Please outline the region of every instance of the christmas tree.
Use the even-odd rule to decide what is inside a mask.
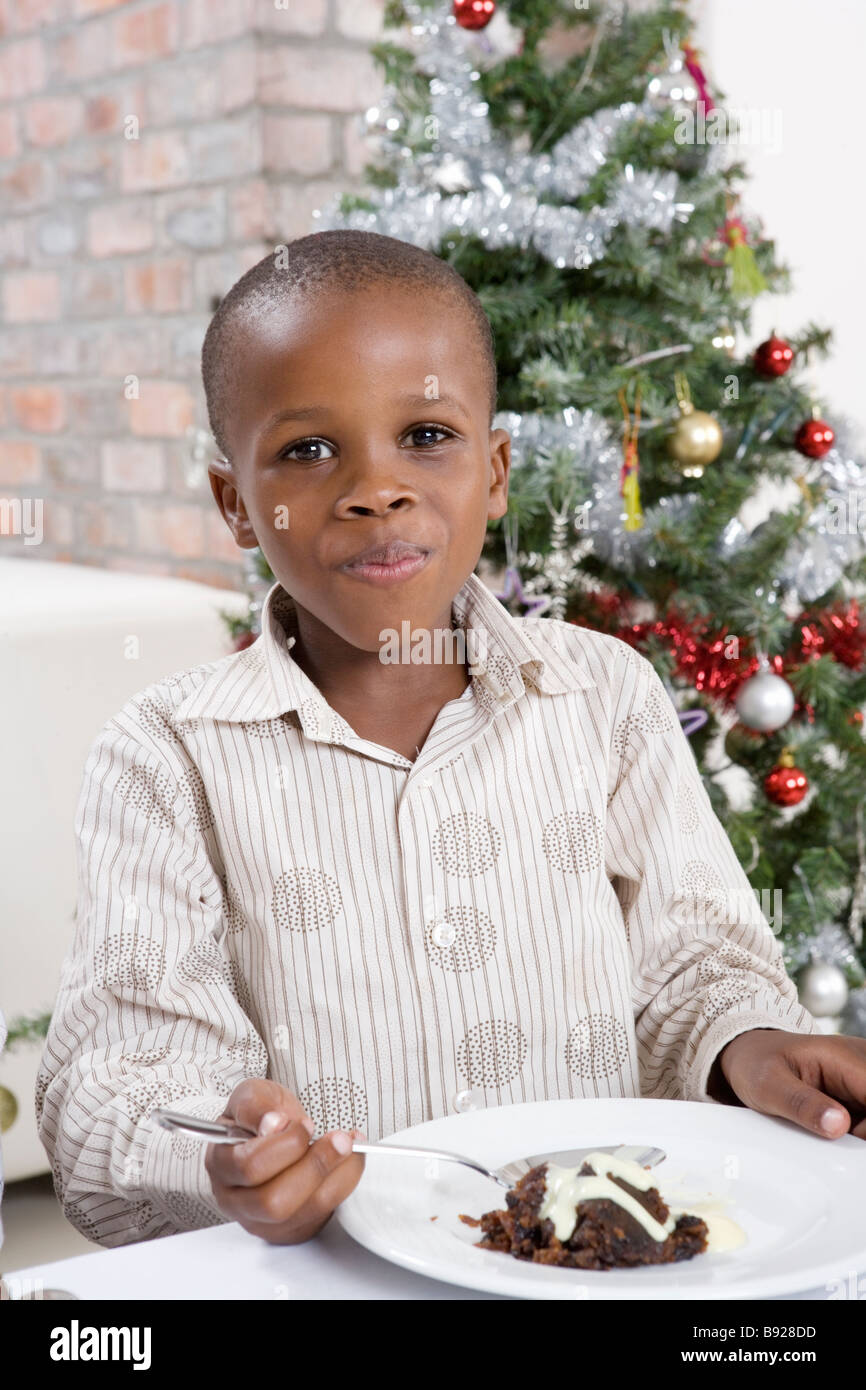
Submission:
[[[866,562],[855,500],[866,479],[846,428],[807,389],[808,358],[828,350],[830,331],[813,325],[747,347],[755,296],[787,288],[788,273],[742,198],[746,178],[731,123],[692,43],[688,8],[671,0],[634,12],[622,0],[582,7],[565,0],[390,0],[387,39],[373,49],[386,77],[383,99],[366,117],[372,152],[365,195],[345,195],[317,213],[313,230],[348,225],[423,245],[452,263],[478,294],[494,328],[500,387],[498,425],[513,436],[509,514],[489,529],[480,568],[515,614],[533,610],[615,634],[650,658],[679,710],[712,801],[766,914],[773,917],[805,1005],[846,1031],[865,1033],[866,836],[863,819],[866,624],[857,605]],[[232,633],[240,646],[253,639],[263,592],[274,579],[260,551],[251,553],[252,615]],[[760,490],[770,513],[755,527],[745,519]],[[570,38],[568,57],[551,36]]]

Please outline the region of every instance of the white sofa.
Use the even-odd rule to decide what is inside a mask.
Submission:
[[[136,692],[158,678],[227,654],[232,648],[220,609],[242,616],[247,610],[246,595],[177,579],[130,574],[77,565],[9,557],[0,559],[0,698],[3,708],[0,730],[0,1008],[8,1026],[18,1016],[52,1010],[61,964],[71,941],[76,895],[76,867],[73,822],[87,752],[103,724]],[[17,1117],[0,1137],[6,1182],[49,1171],[46,1155],[35,1130],[34,1082],[43,1047],[38,1045],[23,1044],[0,1056],[0,1085],[11,1091],[18,1105]]]

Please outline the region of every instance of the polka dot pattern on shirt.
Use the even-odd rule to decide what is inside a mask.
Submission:
[[[701,961],[698,974],[700,982],[704,984],[721,979],[738,971],[747,970],[753,967],[754,959],[748,951],[731,942],[726,942]]]
[[[218,945],[213,940],[205,940],[196,943],[178,962],[177,971],[178,977],[187,983],[198,983],[213,979],[225,978],[227,962]]]
[[[516,1078],[524,1064],[527,1052],[527,1039],[517,1023],[502,1019],[490,1019],[469,1029],[457,1047],[457,1065],[460,1072],[471,1085],[483,1087],[508,1084]]]
[[[139,1123],[158,1107],[171,1107],[185,1096],[191,1097],[197,1094],[195,1088],[188,1083],[178,1078],[162,1078],[145,1075],[132,1081],[120,1099],[126,1112],[135,1123]]]
[[[137,765],[127,769],[118,779],[117,794],[124,803],[145,816],[150,824],[161,829],[171,829],[175,820],[173,806],[177,793],[177,788],[168,775],[160,770]]]
[[[220,881],[222,892],[222,903],[221,907],[223,920],[228,934],[233,935],[239,934],[248,928],[248,922],[242,906],[233,888],[223,876]]]
[[[98,1234],[98,1228],[97,1224],[91,1215],[82,1208],[81,1200],[63,1204],[62,1208],[64,1216],[80,1233],[88,1239],[95,1242]]]
[[[608,1077],[620,1071],[627,1062],[629,1055],[628,1035],[622,1022],[608,1015],[597,1013],[583,1018],[569,1030],[564,1057],[569,1070],[582,1079],[593,1080],[600,1077]]]
[[[267,1071],[269,1060],[267,1050],[262,1040],[256,1035],[250,1035],[231,1045],[226,1049],[226,1055],[228,1059],[239,1064],[243,1070],[251,1075],[260,1075]]]
[[[132,933],[123,932],[110,936],[96,947],[94,962],[94,972],[97,982],[106,988],[141,990],[151,993],[156,992],[165,972],[165,951],[160,943]]]
[[[299,707],[299,713],[303,724],[309,736],[315,738],[321,737],[323,733],[324,723],[328,716],[324,704],[320,701],[310,697],[303,700]]]
[[[502,836],[487,818],[470,812],[463,812],[441,821],[433,835],[432,850],[437,863],[449,873],[466,877],[483,874],[496,862],[502,847]]]
[[[666,695],[661,695],[656,691],[651,691],[642,709],[627,716],[617,724],[613,737],[613,746],[620,756],[624,755],[635,734],[640,733],[646,737],[673,730],[677,721],[672,702]]]
[[[279,716],[261,720],[244,721],[240,726],[247,735],[260,740],[281,738],[297,724],[293,710]]]
[[[726,897],[725,885],[718,871],[703,861],[693,860],[687,862],[683,869],[679,883],[679,893],[682,897],[699,899],[706,898],[721,905]]]
[[[747,1000],[754,991],[745,980],[736,978],[726,978],[709,986],[705,992],[702,1008],[703,1017],[710,1022],[724,1014],[735,1005]]]
[[[177,779],[180,792],[188,806],[192,819],[197,829],[204,830],[213,826],[213,812],[208,800],[201,775],[197,768],[191,768]]]
[[[139,718],[143,728],[155,738],[176,745],[182,744],[182,732],[196,732],[199,723],[196,719],[185,721],[178,725],[172,721],[169,711],[158,700],[146,695],[139,703]]]
[[[590,872],[600,865],[603,852],[603,827],[598,817],[590,812],[564,812],[545,824],[542,835],[542,849],[551,866],[564,872],[577,874]]]
[[[121,1054],[119,1061],[119,1067],[122,1072],[134,1071],[143,1066],[150,1066],[155,1065],[167,1058],[169,1054],[169,1047],[163,1047]]]
[[[279,927],[298,932],[312,931],[331,926],[342,909],[342,897],[336,880],[323,870],[306,866],[300,866],[281,875],[274,887],[272,898],[272,909],[275,920]]]
[[[238,655],[236,663],[253,672],[260,672],[267,664],[260,643],[256,642],[252,644]]]
[[[216,1120],[224,1113],[226,1101],[231,1091],[226,1091],[225,1096],[217,1100],[209,1096],[204,1097],[198,1096],[186,1099],[183,1106],[184,1112],[197,1118]],[[169,1133],[171,1151],[180,1161],[186,1163],[195,1157],[201,1150],[201,1141],[191,1136],[175,1131]]]
[[[314,1137],[318,1137],[333,1130],[339,1129],[349,1131],[356,1128],[366,1133],[367,1115],[367,1100],[363,1088],[349,1078],[328,1076],[311,1081],[300,1091],[298,1098],[304,1110],[314,1122],[316,1127]]]
[[[201,1201],[190,1194],[170,1190],[166,1195],[165,1202],[172,1215],[182,1227],[195,1229],[222,1224],[228,1219],[214,1213]]]
[[[700,819],[696,796],[692,788],[684,783],[679,789],[676,800],[676,811],[680,830],[685,834],[692,834],[698,827]]]
[[[226,968],[226,974],[229,986],[244,1013],[251,1019],[254,1015],[254,1010],[249,985],[237,962],[233,960],[228,960]]]
[[[467,971],[477,968],[493,956],[496,944],[497,930],[488,915],[469,906],[458,905],[446,911],[441,918],[427,924],[425,934],[425,943],[431,962],[445,970],[454,972]]]

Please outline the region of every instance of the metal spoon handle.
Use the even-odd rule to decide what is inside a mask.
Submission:
[[[430,1149],[380,1143],[371,1143],[354,1141],[352,1151],[356,1153],[375,1153],[402,1156],[412,1156],[429,1159],[439,1159],[446,1162],[454,1162],[470,1168],[485,1176],[499,1181],[495,1174],[479,1163],[466,1156]]]
[[[244,1142],[256,1136],[256,1132],[247,1127],[220,1120],[209,1120],[191,1116],[165,1108],[157,1108],[152,1111],[150,1116],[158,1125],[166,1130],[188,1134],[194,1137],[206,1138],[213,1143],[225,1143],[232,1144]]]
[[[151,1118],[163,1128],[206,1139],[213,1143],[240,1143],[256,1136],[254,1130],[224,1121],[202,1119],[161,1107],[151,1111]],[[378,1143],[354,1141],[352,1151],[356,1153],[378,1153],[436,1159],[463,1164],[486,1176],[494,1177],[483,1165],[464,1156],[442,1151],[415,1147]]]

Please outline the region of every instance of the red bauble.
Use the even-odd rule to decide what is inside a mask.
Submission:
[[[479,30],[485,27],[491,21],[496,9],[495,0],[454,0],[453,13],[459,25],[467,30]]]
[[[755,371],[760,375],[768,377],[778,377],[786,373],[792,364],[794,356],[794,351],[786,341],[776,336],[773,336],[758,346],[754,354],[753,363]]]
[[[237,636],[234,642],[234,651],[239,652],[244,650],[253,644],[256,640],[256,634],[250,631],[244,631]]]
[[[835,438],[834,430],[825,422],[819,419],[811,419],[804,422],[797,431],[794,442],[798,451],[808,457],[817,459],[823,457],[833,445]]]
[[[805,774],[793,764],[793,755],[783,752],[778,765],[765,777],[764,788],[767,796],[775,804],[785,807],[798,804],[806,795],[809,789],[809,784]]]

